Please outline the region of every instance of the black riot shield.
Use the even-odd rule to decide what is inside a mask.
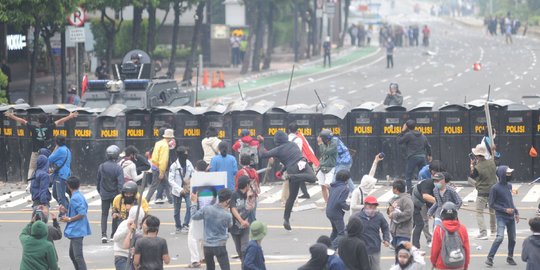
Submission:
[[[468,156],[471,150],[470,145],[470,130],[469,113],[467,109],[460,105],[447,105],[439,108],[440,124],[439,132],[440,136],[440,159],[447,171],[453,176],[455,180],[466,180],[469,175],[469,171],[470,160]]]
[[[3,182],[7,181],[7,167],[6,169],[7,161],[7,157],[6,153],[7,153],[6,147],[4,139],[4,122],[10,122],[5,119],[5,118],[4,114],[6,109],[8,108],[0,107],[0,181],[4,181]]]
[[[385,157],[382,162],[381,174],[384,178],[391,179],[405,179],[406,154],[405,147],[397,143],[397,136],[401,133],[403,125],[408,119],[408,115],[405,108],[400,106],[391,106],[382,111],[378,111],[377,114],[381,117],[377,117],[382,132],[380,136],[381,150],[384,153]]]
[[[136,147],[139,152],[143,154],[151,148],[152,127],[152,120],[151,115],[149,111],[145,109],[135,109],[131,110],[127,110],[125,113],[126,121],[125,146],[132,146]]]
[[[485,111],[483,106],[471,106],[469,110],[470,116],[470,143],[471,143],[470,147],[473,148],[478,144],[482,143],[484,137],[487,131],[486,130],[487,124]],[[500,107],[493,104],[489,106],[490,110],[491,124],[494,129],[495,129],[497,134],[495,140],[496,146],[499,142],[498,134],[500,130],[499,121]]]
[[[71,168],[72,174],[80,178],[83,183],[90,184],[96,184],[97,167],[104,159],[96,150],[96,138],[98,134],[96,116],[102,110],[88,109],[77,109],[78,117],[66,123],[68,130],[67,145],[69,145],[72,155]]]
[[[152,149],[156,142],[162,139],[162,133],[166,129],[171,129],[175,130],[175,112],[177,111],[167,107],[160,107],[162,108],[153,109],[151,112],[152,130],[152,134],[150,137],[150,142],[149,144]],[[149,150],[151,149],[146,149]]]
[[[272,149],[276,146],[274,142],[274,137],[277,132],[280,131],[287,133],[287,127],[288,123],[287,118],[287,113],[279,108],[274,108],[264,114],[263,119],[263,130],[262,135],[264,138],[264,147],[267,149]],[[266,181],[275,181],[275,172],[279,169],[278,165],[279,161],[276,161],[267,174],[268,178]],[[262,167],[266,167],[268,163],[268,159],[264,159],[260,161]],[[261,178],[262,182],[266,179]]]
[[[231,116],[228,114],[226,114],[227,110],[227,106],[220,104],[216,104],[209,107],[204,114],[203,117],[202,125],[204,132],[210,127],[215,128],[218,132],[218,138],[229,143],[229,146],[232,146],[232,129]]]
[[[189,147],[189,158],[193,164],[202,159],[204,155],[201,143],[203,136],[203,132],[201,128],[202,116],[205,110],[204,108],[198,107],[190,107],[187,106],[183,107],[179,107],[175,117],[175,136],[178,140],[176,142],[177,146],[183,145]]]
[[[432,111],[434,103],[432,102],[426,101],[419,104],[419,105],[409,111],[409,119],[416,120],[416,130],[423,133],[426,137],[431,145],[432,157],[434,159],[440,159],[440,139],[438,130],[440,125],[439,116],[439,111]]]
[[[364,174],[369,174],[375,156],[381,152],[380,138],[382,122],[378,120],[379,114],[373,112],[373,110],[380,104],[372,102],[367,102],[353,109],[348,116],[348,145],[350,149],[354,149],[356,152],[353,156],[353,163],[351,169],[351,175],[357,179],[361,179]],[[381,173],[377,176],[381,177]]]

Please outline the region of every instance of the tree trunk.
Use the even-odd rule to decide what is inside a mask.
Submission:
[[[31,58],[30,82],[29,88],[28,99],[28,103],[29,105],[34,106],[34,94],[36,87],[36,76],[37,64],[39,51],[39,41],[41,24],[38,20],[34,25],[34,37],[33,50]]]
[[[341,48],[342,48],[344,44],[344,40],[347,33],[348,26],[349,10],[351,4],[351,0],[344,0],[344,4],[345,6],[344,8],[345,12],[344,16],[345,16],[344,22],[344,26],[338,43],[338,47]]]
[[[175,70],[176,68],[175,64],[177,47],[178,39],[179,25],[179,21],[181,12],[180,7],[180,0],[175,0],[173,10],[174,8],[174,17],[173,32],[171,46],[171,53],[168,70],[167,74],[169,78],[174,79]]]
[[[196,56],[196,52],[198,42],[198,38],[201,27],[204,14],[205,1],[200,1],[196,9],[196,19],[190,47],[190,57],[188,57],[182,81],[187,82],[191,82],[192,77],[194,72],[192,71],[194,60]]]
[[[133,6],[133,14],[132,35],[132,49],[140,49],[141,45],[142,45],[141,30],[142,18],[142,14],[144,9],[142,6],[138,7],[139,6]]]
[[[255,33],[256,31],[254,50],[253,49],[252,72],[260,72],[261,50],[263,46],[264,28],[264,14],[265,10],[263,2],[259,0],[257,4],[257,19]]]
[[[66,99],[65,98],[67,92],[66,87],[67,83],[66,60],[66,44],[65,31],[65,27],[60,31],[61,37],[61,53],[60,57],[61,65],[61,92],[60,90],[61,96],[60,98],[62,101]]]
[[[148,20],[148,28],[147,37],[146,52],[151,55],[153,55],[153,52],[155,47],[155,43],[156,21],[156,8],[153,4],[151,0],[150,2],[147,11],[149,15]]]
[[[49,60],[50,66],[51,71],[53,75],[53,103],[56,104],[62,103],[60,99],[60,94],[58,90],[59,90],[57,83],[57,78],[56,67],[53,56],[52,52],[52,48],[50,39],[54,34],[54,32],[44,31],[43,32],[43,37],[45,42],[47,54]]]
[[[274,20],[275,4],[273,0],[269,2],[267,17],[268,35],[267,42],[267,46],[264,60],[262,69],[267,71],[270,67],[273,51],[275,46],[274,35],[273,22]]]
[[[245,74],[248,72],[249,68],[250,61],[252,53],[253,43],[252,45],[253,36],[255,35],[254,26],[255,17],[254,14],[255,9],[252,2],[248,1],[245,1],[247,16],[247,20],[249,28],[250,26],[249,33],[247,39],[247,46],[243,61],[241,70],[240,74]]]

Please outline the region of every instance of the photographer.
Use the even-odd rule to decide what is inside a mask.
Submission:
[[[62,230],[57,219],[56,214],[50,213],[53,223],[52,225],[48,224],[48,217],[49,213],[47,208],[43,206],[39,206],[34,209],[32,215],[32,220],[35,221],[39,220],[47,224],[48,232],[47,240],[53,244],[53,247],[55,247],[54,242],[55,241],[62,239]],[[56,253],[56,257],[58,261],[58,257]]]
[[[49,234],[47,226],[43,220],[46,220],[46,216],[41,207],[38,207],[32,215],[32,221],[25,226],[19,237],[23,250],[22,258],[21,260],[20,269],[50,269],[54,270],[58,269],[57,260],[57,255],[53,244],[48,239]]]

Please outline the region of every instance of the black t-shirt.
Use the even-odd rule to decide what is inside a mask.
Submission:
[[[56,128],[56,124],[54,123],[48,123],[42,126],[37,126],[29,124],[27,125],[27,129],[30,134],[32,138],[32,152],[38,152],[42,148],[47,148],[51,150],[53,145],[52,141],[54,128]]]
[[[242,218],[245,220],[249,217],[250,212],[246,207],[247,194],[243,194],[241,191],[238,191],[234,192],[231,198],[230,204],[230,208],[236,208]],[[241,228],[241,225],[239,221],[233,215],[233,219],[234,219],[233,225],[230,229],[230,233],[233,234],[240,234],[245,230],[249,228]]]
[[[418,189],[422,195],[424,194],[428,194],[432,196],[434,196],[434,187],[435,189],[434,181],[431,179],[427,179],[425,180],[424,180],[418,184]],[[427,202],[426,203],[428,207],[431,207],[432,204]]]
[[[135,246],[135,254],[140,254],[140,265],[139,270],[159,270],[163,269],[163,255],[168,255],[168,249],[166,240],[160,237],[142,237],[136,241]]]

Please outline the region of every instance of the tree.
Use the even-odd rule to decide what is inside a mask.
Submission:
[[[147,1],[145,0],[132,0],[133,10],[132,34],[132,39],[131,48],[134,49],[140,49],[141,45],[142,45],[141,38],[141,34],[142,14]]]
[[[268,1],[267,25],[268,29],[268,36],[267,41],[266,52],[264,58],[263,65],[262,69],[265,70],[269,69],[270,67],[272,56],[275,45],[275,41],[274,36],[275,36],[274,29],[274,15],[276,11],[276,7],[275,0],[270,0],[272,1]]]
[[[155,41],[156,43],[156,35],[164,24],[168,16],[170,10],[171,2],[170,0],[147,0],[148,2],[147,8],[148,16],[148,26],[147,37],[146,52],[152,55],[154,51],[156,46]],[[156,28],[157,24],[156,11],[157,8],[165,10],[166,12],[162,19],[160,26]]]
[[[201,0],[197,5],[196,12],[195,24],[192,37],[190,48],[190,57],[187,58],[186,62],[186,66],[184,72],[183,80],[182,81],[186,82],[190,82],[193,75],[193,70],[192,72],[193,65],[196,55],[198,39],[202,24],[204,15],[205,1]]]
[[[349,10],[351,4],[351,0],[344,0],[344,21],[344,25],[343,30],[340,36],[338,44],[338,47],[343,47],[344,43],[345,36],[346,36],[349,25],[348,26]]]
[[[263,0],[257,0],[256,11],[256,21],[255,26],[253,30],[255,33],[255,41],[253,50],[252,71],[255,72],[259,72],[260,68],[261,50],[263,45],[264,31],[264,21],[265,5],[263,4]]]

